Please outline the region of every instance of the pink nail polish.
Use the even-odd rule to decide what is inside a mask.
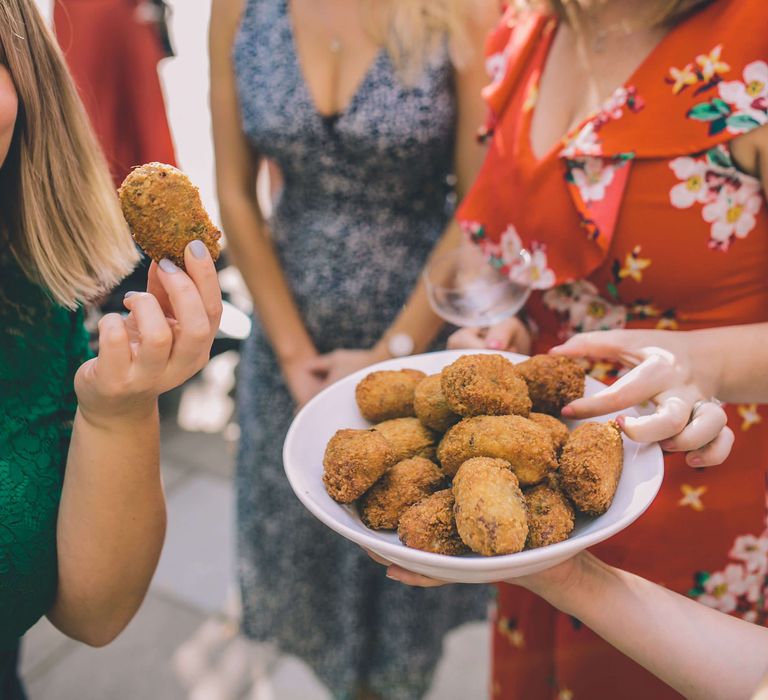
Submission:
[[[561,411],[561,415],[568,417],[569,417],[574,415],[574,411],[572,407],[570,405],[566,405]]]
[[[486,346],[488,349],[492,349],[496,350],[501,349],[502,345],[500,341],[496,340],[489,340],[491,341],[487,341]]]
[[[694,457],[689,459],[689,465],[693,467],[701,466],[703,464],[703,460],[699,457]]]

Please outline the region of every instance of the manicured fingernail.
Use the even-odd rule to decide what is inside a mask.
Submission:
[[[502,345],[502,343],[498,340],[493,339],[486,342],[486,346],[488,349],[492,349],[496,350],[501,349]]]
[[[125,293],[124,298],[128,299],[127,298],[140,294],[140,292],[136,291],[129,291]]]
[[[202,241],[198,240],[194,240],[189,244],[189,248],[193,256],[198,259],[204,259],[208,252],[206,247]]]
[[[671,440],[664,440],[659,443],[660,446],[663,450],[668,451],[674,448],[674,442]]]
[[[688,462],[690,466],[695,467],[700,466],[703,464],[703,460],[699,457],[691,457]]]
[[[619,426],[622,431],[624,431],[626,426],[625,425],[625,417],[621,415],[615,419],[616,422]]]
[[[388,579],[394,581],[400,582],[400,580],[394,576],[393,576],[388,573],[386,575],[387,580]]]
[[[574,409],[569,405],[567,405],[561,409],[561,415],[568,417],[569,416],[573,416],[574,414]]]
[[[173,274],[179,271],[179,268],[170,260],[166,258],[162,258],[159,264],[160,269],[169,274]]]

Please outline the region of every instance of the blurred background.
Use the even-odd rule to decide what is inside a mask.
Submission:
[[[121,637],[106,649],[94,650],[63,637],[44,619],[25,637],[21,669],[31,700],[169,700],[189,698],[196,700],[319,700],[331,697],[306,666],[266,645],[257,645],[239,636],[234,547],[233,459],[239,432],[234,411],[233,391],[239,354],[237,337],[247,333],[248,296],[236,271],[222,262],[220,280],[231,305],[225,319],[227,334],[216,344],[214,360],[197,378],[163,401],[162,467],[169,512],[168,534],[159,568],[142,610]],[[201,191],[202,199],[215,222],[220,224],[215,193],[208,99],[207,31],[210,7],[209,0],[169,0],[168,31],[175,56],[162,59],[158,68],[176,160]],[[489,630],[484,623],[466,625],[450,634],[428,700],[464,700],[488,696]],[[55,21],[51,0],[36,0],[49,22]],[[144,127],[152,136],[162,138],[164,124],[149,124]],[[139,288],[140,281],[132,280],[133,288]],[[268,182],[262,194],[268,197]]]

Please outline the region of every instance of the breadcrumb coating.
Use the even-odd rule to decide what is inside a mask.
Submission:
[[[381,434],[373,430],[364,430],[344,429],[336,432],[327,445],[323,461],[324,471],[322,479],[328,493],[336,501],[342,503],[350,503],[359,497],[375,484],[378,479],[396,462],[392,449]]]
[[[456,413],[463,416],[490,415],[508,415],[513,414],[527,416],[532,408],[526,384],[516,370],[515,365],[501,355],[489,354],[463,355],[442,371],[441,387],[448,406]]]
[[[524,492],[527,507],[529,528],[526,548],[536,548],[566,540],[574,528],[575,522],[575,514],[574,509],[564,494],[556,487],[550,484],[542,484]]]
[[[417,385],[426,375],[421,371],[410,369],[384,370],[371,373],[358,383],[355,394],[358,406],[364,418],[374,423],[401,417],[412,417],[416,415],[414,411],[414,392]]]
[[[565,405],[583,396],[585,387],[585,371],[574,359],[555,355],[536,355],[515,366],[527,384],[533,411],[558,416]]]
[[[460,420],[460,416],[452,411],[448,405],[443,394],[441,384],[442,378],[441,374],[434,374],[423,379],[416,387],[414,395],[414,408],[415,414],[424,425],[436,431],[443,433]]]
[[[528,532],[528,526],[525,500],[519,486],[518,480],[505,460],[481,457],[471,459],[462,464],[454,478],[453,491],[455,502],[454,512],[457,530],[463,542],[475,552],[487,556],[516,553],[524,548]]]
[[[123,214],[134,239],[149,257],[158,262],[163,258],[168,258],[184,270],[184,250],[192,240],[200,240],[206,245],[213,260],[217,260],[220,252],[219,243],[221,233],[213,224],[203,206],[198,190],[184,173],[169,165],[161,163],[149,163],[133,169],[124,180],[118,192]]]
[[[443,486],[445,481],[445,475],[432,461],[419,457],[414,457],[400,462],[391,467],[361,499],[359,505],[360,516],[365,525],[373,529],[385,530],[396,529],[403,513],[410,507]]]
[[[591,515],[600,515],[607,511],[613,500],[621,474],[623,465],[623,444],[620,430],[614,422],[604,423],[589,422],[579,425],[571,434],[563,449],[560,460],[559,480],[565,492],[579,511]]]
[[[438,554],[453,555],[466,554],[469,550],[458,535],[454,515],[454,499],[451,489],[445,489],[436,492],[411,507],[401,516],[398,529],[398,535],[403,544],[409,547]]]
[[[383,435],[389,444],[395,456],[395,461],[400,461],[407,458],[419,456],[431,460],[435,460],[435,450],[438,438],[438,434],[425,426],[416,418],[397,418],[376,424],[373,429]]]
[[[539,425],[521,416],[477,416],[464,419],[446,433],[439,445],[437,453],[439,462],[447,474],[454,475],[464,462],[474,457],[491,457],[506,460],[523,486],[538,484],[546,477],[549,471],[558,467],[552,439],[547,431]]]

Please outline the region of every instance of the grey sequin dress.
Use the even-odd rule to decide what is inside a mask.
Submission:
[[[321,354],[337,348],[369,348],[381,337],[407,299],[429,253],[448,221],[446,178],[451,171],[456,112],[451,68],[445,53],[429,63],[419,81],[407,87],[400,83],[387,53],[380,51],[346,111],[329,120],[317,112],[306,88],[296,54],[287,0],[248,0],[233,52],[243,129],[256,150],[278,163],[284,176],[284,189],[270,224],[279,258],[306,326]],[[315,521],[292,494],[282,468],[281,447],[295,408],[264,332],[256,323],[241,360],[238,406],[242,434],[237,471],[239,572],[244,611],[244,632],[254,639],[276,641],[282,650],[305,660],[338,699],[352,697],[355,687],[365,684],[387,700],[415,700],[428,689],[445,633],[461,623],[485,618],[488,591],[480,587],[454,586],[430,590],[410,588],[385,579],[384,572],[358,548]]]

